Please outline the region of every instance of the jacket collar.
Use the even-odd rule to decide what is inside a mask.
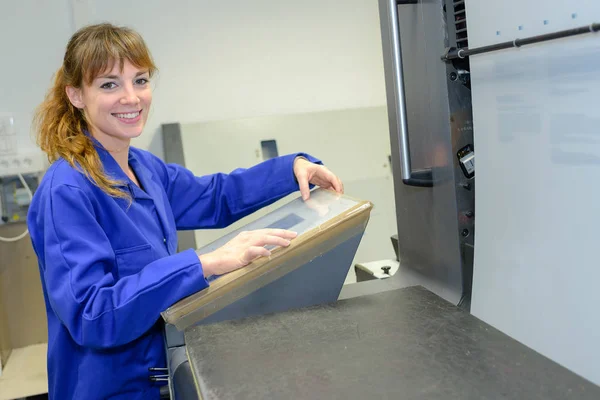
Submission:
[[[99,141],[86,131],[84,132],[92,141],[98,153],[106,174],[113,179],[121,182],[119,187],[128,189],[133,198],[137,199],[141,198],[152,199],[153,186],[152,175],[151,171],[142,164],[136,157],[135,153],[130,146],[128,153],[128,162],[142,186],[144,190],[137,186],[126,174],[121,168],[111,154],[104,147]]]
[[[128,177],[108,151],[103,147],[101,143],[87,132],[84,133],[93,141],[96,148],[106,173],[113,178],[123,182],[122,188],[126,188],[135,200],[145,199],[153,202],[161,225],[165,236],[165,243],[170,254],[174,254],[177,249],[177,236],[172,233],[167,227],[171,226],[165,204],[165,202],[158,200],[162,198],[160,182],[154,180],[152,172],[145,164],[139,154],[137,154],[138,150],[130,146],[128,157],[128,162],[135,174],[144,190],[139,187]]]

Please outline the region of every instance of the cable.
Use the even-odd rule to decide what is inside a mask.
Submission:
[[[9,238],[1,237],[0,235],[0,241],[5,242],[15,242],[20,240],[27,236],[29,232],[27,228],[26,228],[25,232],[15,237]],[[19,173],[18,176],[19,179],[22,184],[27,192],[31,203],[33,196],[31,189],[24,178],[22,174]]]

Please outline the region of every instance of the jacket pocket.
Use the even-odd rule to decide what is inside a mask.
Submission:
[[[145,244],[122,249],[115,250],[115,255],[118,272],[118,276],[121,277],[136,274],[142,270],[148,264],[156,260],[155,254],[150,244]]]

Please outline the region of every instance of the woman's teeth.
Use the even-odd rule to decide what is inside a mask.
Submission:
[[[116,114],[112,114],[118,118],[128,119],[132,119],[138,117],[140,113],[139,110],[138,112],[132,113]]]

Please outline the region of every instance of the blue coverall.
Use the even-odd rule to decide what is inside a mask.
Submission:
[[[148,152],[130,147],[129,163],[140,183],[141,189],[127,177],[110,154],[95,141],[105,172],[127,184],[121,187],[132,195],[133,203],[111,197],[62,159],[53,163],[43,178],[30,206],[27,223],[38,259],[48,319],[48,364],[49,398],[53,400],[84,399],[159,399],[159,386],[149,381],[149,367],[166,367],[162,326],[160,313],[179,300],[209,286],[194,248],[177,252],[177,230],[224,227],[298,189],[293,172],[293,160],[300,154],[312,162],[321,163],[309,155],[299,153],[269,160],[248,169],[238,169],[229,174],[219,174],[197,177],[183,167],[165,163]]]

